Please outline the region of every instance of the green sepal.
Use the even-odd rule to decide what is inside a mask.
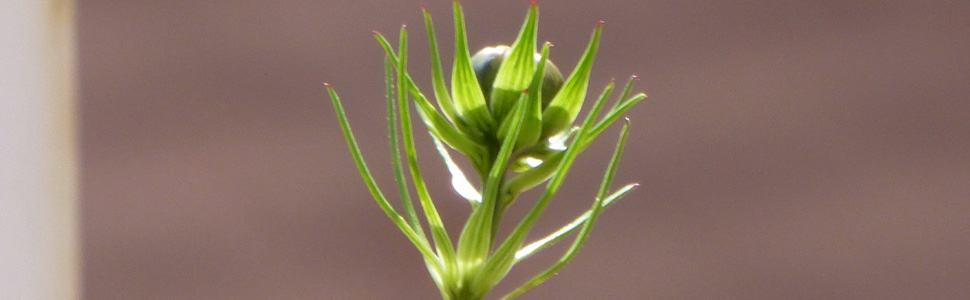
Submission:
[[[455,30],[455,53],[452,77],[452,96],[460,118],[469,124],[483,136],[488,132],[492,132],[495,122],[488,109],[483,93],[471,64],[471,59],[467,43],[463,14],[460,4],[456,0],[454,4]]]
[[[484,139],[480,132],[471,129],[467,123],[462,119],[458,117],[457,109],[452,99],[444,80],[443,71],[436,36],[433,25],[432,19],[426,8],[422,7],[429,45],[429,52],[431,53],[432,73],[432,78],[434,94],[440,108],[444,115],[456,128],[460,132],[477,143],[481,143]]]
[[[524,121],[522,132],[520,133],[516,147],[516,150],[537,144],[540,139],[542,128],[541,115],[542,117],[542,105],[541,100],[544,95],[544,85],[545,75],[547,70],[549,51],[551,44],[547,42],[544,44],[538,65],[529,88],[530,93],[529,98],[527,103],[528,107],[526,118]]]
[[[536,51],[537,6],[533,3],[525,20],[518,36],[507,56],[503,58],[501,65],[498,69],[488,101],[490,110],[495,120],[502,122],[506,117],[511,115],[509,112],[515,104],[520,95],[530,84],[535,74],[536,64],[534,55]]]
[[[543,129],[542,138],[548,138],[565,130],[572,126],[573,121],[577,118],[579,112],[582,107],[587,91],[589,79],[593,63],[598,47],[602,30],[603,23],[601,22],[596,28],[585,52],[580,61],[564,84],[562,88],[555,96],[548,107],[544,110],[542,118],[543,124]]]

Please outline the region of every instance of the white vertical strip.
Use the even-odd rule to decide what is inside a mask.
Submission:
[[[71,300],[80,298],[77,192],[78,187],[75,73],[75,5],[73,0],[0,0],[0,299],[47,300]]]

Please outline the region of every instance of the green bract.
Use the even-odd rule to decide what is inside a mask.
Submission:
[[[566,80],[549,58],[551,44],[545,43],[539,52],[536,45],[538,11],[534,2],[513,45],[484,48],[473,57],[468,49],[461,5],[456,1],[454,5],[456,43],[450,90],[446,84],[431,17],[425,9],[424,14],[431,54],[433,93],[437,106],[429,100],[411,78],[407,70],[407,30],[402,26],[397,50],[380,33],[374,35],[386,52],[385,71],[387,86],[388,127],[395,178],[405,215],[398,213],[380,190],[363,160],[337,93],[327,83],[327,88],[356,165],[376,202],[419,251],[444,299],[464,300],[484,298],[515,264],[580,229],[572,245],[558,262],[505,297],[512,299],[542,282],[569,262],[583,244],[601,210],[631,191],[637,184],[629,184],[609,194],[610,187],[629,129],[628,120],[623,126],[618,144],[589,211],[557,231],[530,244],[525,244],[525,238],[557,192],[575,160],[596,138],[634,105],[646,97],[643,93],[630,96],[636,77],[632,77],[613,107],[600,114],[615,85],[612,81],[596,99],[588,115],[580,126],[573,126],[586,97],[590,73],[599,42],[603,23],[597,25],[583,56]],[[451,174],[454,189],[471,204],[472,211],[455,244],[449,236],[435,207],[418,164],[410,112],[412,102]],[[504,239],[498,239],[497,231],[506,210],[522,192],[546,182],[545,188],[528,213]],[[408,171],[431,236],[426,234],[412,201],[402,161],[399,140],[403,142]],[[482,182],[482,186],[474,186],[451,156],[448,147],[466,156]]]

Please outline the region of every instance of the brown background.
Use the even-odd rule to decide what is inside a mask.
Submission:
[[[970,291],[970,5],[962,1],[694,1],[550,1],[540,1],[540,39],[554,42],[553,59],[564,70],[572,69],[597,21],[607,21],[590,91],[597,94],[610,77],[642,76],[638,88],[651,96],[628,114],[634,127],[617,183],[642,182],[641,188],[605,213],[588,244],[569,267],[522,299],[969,299]],[[87,299],[431,299],[439,297],[416,252],[373,202],[355,171],[322,83],[331,82],[340,92],[370,165],[390,195],[392,186],[385,135],[381,50],[369,32],[376,29],[396,39],[399,24],[412,24],[411,66],[419,84],[430,94],[429,65],[419,1],[338,0],[228,1],[135,1],[79,0],[82,115],[84,295]],[[565,189],[542,218],[536,232],[546,233],[588,207],[616,135],[615,129],[581,158]],[[471,48],[511,42],[528,7],[528,1],[465,1]],[[455,233],[469,210],[442,179],[430,183],[447,225]],[[500,296],[557,258],[563,246],[517,267],[492,296]],[[436,21],[445,54],[452,50],[450,1],[425,0]],[[447,178],[424,134],[418,134],[426,175]]]

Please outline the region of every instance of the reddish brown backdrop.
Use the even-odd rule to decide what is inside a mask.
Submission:
[[[605,213],[588,244],[571,265],[523,299],[969,299],[970,295],[970,61],[970,4],[954,1],[540,1],[540,39],[554,42],[553,59],[566,71],[574,66],[597,20],[607,21],[590,91],[595,94],[612,77],[641,76],[639,88],[651,96],[628,114],[634,127],[617,183],[642,182],[641,188]],[[430,91],[427,46],[418,1],[333,0],[235,1],[129,1],[79,0],[82,115],[84,296],[88,299],[433,299],[439,297],[416,252],[379,210],[356,173],[322,84],[326,80],[340,91],[367,158],[388,192],[392,189],[385,134],[381,50],[369,32],[376,29],[394,38],[400,23],[412,25],[411,67],[420,84]],[[583,156],[564,189],[536,230],[545,234],[588,207],[614,139],[615,129]],[[471,48],[511,42],[528,6],[528,1],[465,1]],[[430,183],[447,225],[455,233],[469,210],[442,179]],[[493,296],[499,296],[557,258],[562,246],[516,268]],[[425,0],[438,25],[445,52],[451,51],[451,1]],[[418,136],[427,175],[442,178],[446,174],[424,134]]]

